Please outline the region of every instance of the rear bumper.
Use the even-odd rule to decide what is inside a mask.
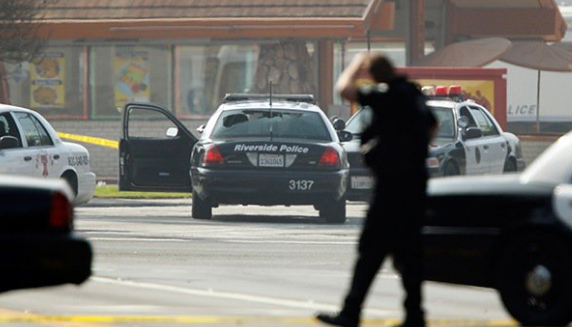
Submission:
[[[84,204],[90,201],[93,197],[95,192],[96,180],[96,175],[92,171],[88,173],[80,174],[78,176],[78,193],[74,202],[75,205],[79,205]]]
[[[359,168],[355,168],[350,170],[349,181],[347,190],[346,195],[346,199],[350,201],[366,201],[366,202],[370,200],[373,192],[375,180],[369,169],[361,167]],[[428,173],[430,177],[437,177],[442,176],[442,172],[437,168],[428,168]]]
[[[32,234],[17,234],[0,236],[0,262],[2,262],[2,269],[0,269],[0,291],[6,291],[19,289],[68,284],[80,284],[87,280],[91,274],[93,252],[90,243],[85,239],[65,234],[47,235],[39,233]]]
[[[340,200],[345,195],[347,187],[348,170],[302,172],[298,171],[258,171],[254,172],[242,171],[220,171],[201,168],[192,173],[193,187],[201,198],[210,200],[214,204],[245,204],[268,205],[295,205],[316,204]]]
[[[358,168],[350,169],[349,181],[346,196],[347,200],[352,201],[369,201],[373,191],[374,183],[374,179],[369,169],[365,167]]]

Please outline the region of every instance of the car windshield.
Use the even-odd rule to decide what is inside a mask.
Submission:
[[[439,129],[437,137],[442,138],[454,138],[455,134],[455,128],[453,111],[449,108],[443,107],[432,107],[431,108],[439,124]],[[353,117],[351,117],[347,124],[346,130],[357,135],[361,134],[363,130],[370,122],[372,118],[372,110],[368,107],[360,109]]]
[[[453,112],[451,108],[441,107],[436,107],[432,106],[431,108],[438,122],[439,126],[438,132],[436,137],[441,138],[454,138],[455,134],[455,124]]]
[[[368,107],[364,107],[359,110],[354,116],[350,118],[345,129],[355,135],[361,134],[365,127],[370,123],[372,116],[372,110]]]
[[[287,138],[315,140],[322,141],[332,141],[330,134],[321,116],[317,112],[268,109],[249,109],[247,110],[232,110],[222,113],[218,119],[211,135],[211,139],[222,139],[237,138],[260,137]]]

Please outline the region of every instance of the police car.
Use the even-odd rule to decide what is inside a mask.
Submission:
[[[0,272],[0,293],[20,289],[69,284],[81,284],[90,277],[92,270],[93,251],[90,243],[83,237],[74,232],[74,212],[72,204],[73,193],[70,187],[61,179],[42,179],[20,176],[1,176],[0,181],[0,261],[2,265]]]
[[[34,111],[24,108],[2,104],[0,104],[0,174],[17,175],[42,178],[62,178],[67,181],[75,195],[74,204],[78,205],[86,203],[92,199],[95,191],[95,176],[90,167],[90,157],[86,148],[81,145],[62,141],[53,128],[41,115]]]
[[[524,168],[525,164],[522,153],[520,141],[516,135],[504,131],[487,109],[471,100],[462,100],[460,87],[456,86],[447,87],[438,87],[434,90],[428,89],[423,90],[430,96],[427,104],[437,118],[439,125],[439,130],[430,147],[427,162],[427,166],[432,177],[437,177],[461,175],[476,175],[520,171]],[[367,200],[371,191],[373,183],[369,170],[365,167],[359,150],[360,142],[360,134],[363,129],[371,120],[372,113],[370,108],[362,108],[348,120],[346,130],[354,135],[352,141],[342,143],[348,153],[350,164],[350,183],[347,196],[349,200]]]
[[[198,219],[212,219],[212,209],[220,204],[263,205],[314,205],[320,216],[330,223],[343,223],[346,219],[345,196],[349,168],[346,154],[340,143],[339,135],[346,141],[352,137],[349,132],[337,131],[320,108],[312,103],[312,95],[275,95],[229,94],[204,126],[200,127],[201,137],[197,140],[184,125],[165,109],[149,104],[128,104],[123,112],[123,134],[120,144],[120,190],[192,191],[192,217]],[[145,134],[139,126],[152,118],[155,126],[164,126],[157,135]]]
[[[534,326],[566,326],[572,321],[572,131],[553,144],[522,172],[502,175],[470,176],[431,179],[428,186],[429,202],[428,217],[423,230],[427,256],[425,273],[428,280],[459,284],[496,288],[508,312],[523,325]]]

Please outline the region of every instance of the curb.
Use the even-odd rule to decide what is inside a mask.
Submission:
[[[173,206],[190,206],[192,201],[190,198],[185,198],[171,199],[167,198],[155,199],[137,199],[115,198],[94,198],[86,204],[77,207],[150,207]]]

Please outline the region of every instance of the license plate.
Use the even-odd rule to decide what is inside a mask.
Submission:
[[[373,184],[374,182],[372,177],[366,176],[352,176],[351,179],[351,188],[354,189],[371,189],[373,188]]]
[[[284,167],[284,157],[283,155],[271,154],[260,154],[259,157],[259,166],[262,167]]]

